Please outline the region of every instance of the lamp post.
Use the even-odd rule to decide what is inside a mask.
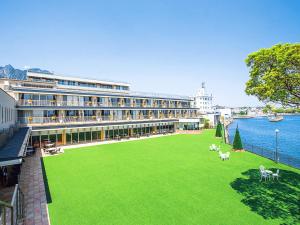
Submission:
[[[224,141],[225,145],[226,143],[226,133],[225,128],[226,130],[225,121],[223,121],[223,129]]]
[[[275,159],[277,164],[278,162],[278,139],[279,129],[277,129],[275,130],[276,138],[276,149],[275,156],[276,158]]]

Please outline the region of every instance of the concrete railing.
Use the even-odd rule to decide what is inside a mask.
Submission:
[[[117,102],[106,102],[80,101],[69,101],[47,100],[30,100],[32,99],[24,100],[22,99],[17,101],[18,106],[53,106],[64,107],[68,106],[75,107],[123,107],[144,108],[192,108],[192,107],[188,105],[178,104],[171,104],[167,103],[163,104],[159,103],[137,103],[121,102],[123,103]]]
[[[73,123],[92,123],[90,122],[96,123],[114,121],[126,121],[147,120],[156,120],[167,119],[165,120],[171,119],[186,118],[189,116],[185,115],[167,115],[163,114],[164,115],[128,115],[116,116],[118,115],[112,116],[78,116],[56,117],[57,116],[49,117],[23,117],[19,118],[19,123],[21,124],[25,124],[29,125],[34,124],[52,124]]]

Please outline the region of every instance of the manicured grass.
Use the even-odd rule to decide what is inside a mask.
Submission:
[[[118,225],[133,224],[137,225],[150,224],[158,225],[193,224],[252,224],[265,224],[298,223],[300,184],[300,176],[299,171],[286,166],[276,164],[271,161],[247,152],[231,152],[230,161],[221,161],[218,157],[218,153],[209,151],[208,148],[211,143],[219,144],[220,140],[214,138],[214,131],[210,130],[198,135],[175,135],[142,140],[66,150],[62,155],[44,158],[44,163],[50,192],[49,205],[51,225],[84,225],[109,224]],[[267,168],[281,168],[282,176],[279,182],[260,182],[257,169],[262,164]],[[230,146],[221,144],[222,151],[230,151]]]

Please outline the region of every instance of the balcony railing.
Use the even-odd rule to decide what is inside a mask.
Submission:
[[[137,103],[111,102],[99,102],[87,101],[83,102],[79,101],[68,101],[48,100],[32,100],[28,99],[30,100],[18,100],[18,105],[21,106],[61,106],[66,107],[66,106],[87,107],[123,107],[150,108],[150,107],[155,108],[193,108],[188,105],[180,104],[172,104],[164,103],[166,104],[152,103]]]
[[[128,115],[116,116],[112,115],[106,116],[74,116],[58,117],[54,116],[50,117],[19,117],[19,120],[20,124],[54,124],[75,123],[97,123],[113,121],[125,121],[132,120],[130,121],[141,120],[150,120],[169,119],[188,118],[188,115],[183,115],[166,114],[163,114],[159,115]]]

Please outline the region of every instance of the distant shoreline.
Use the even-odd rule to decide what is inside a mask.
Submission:
[[[242,115],[234,116],[231,118],[236,119],[248,119],[260,117],[267,117],[270,115],[265,115],[266,114],[262,115],[254,115],[256,116]],[[277,115],[286,116],[300,116],[300,113],[277,113]]]

